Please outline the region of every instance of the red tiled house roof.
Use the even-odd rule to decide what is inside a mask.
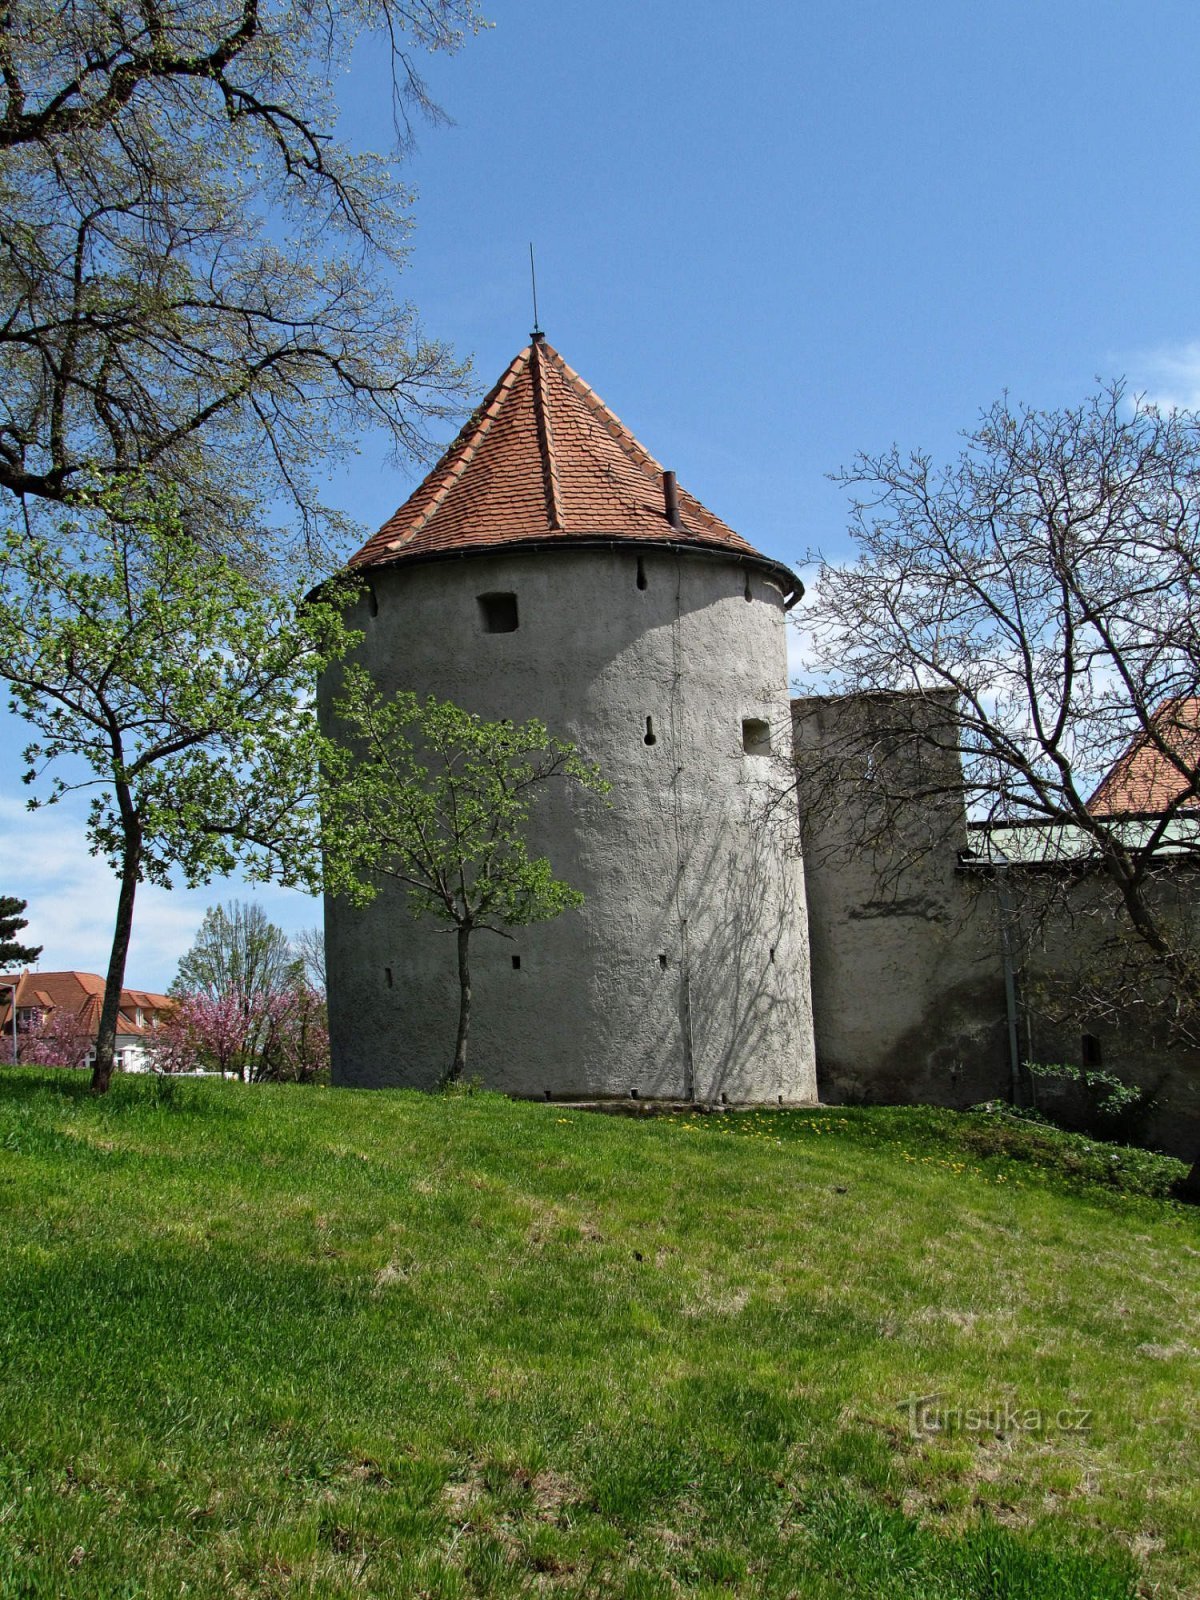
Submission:
[[[83,1028],[94,1035],[98,1033],[104,988],[104,981],[98,975],[74,971],[48,972],[26,972],[0,975],[0,984],[16,983],[15,1003],[19,1012],[28,1008],[36,1008],[48,1014],[65,1009],[74,1014]],[[117,1029],[118,1035],[138,1037],[150,1033],[152,1013],[169,1010],[175,1003],[169,996],[144,991],[122,989]],[[11,1027],[13,990],[0,987],[0,1036]],[[143,1015],[142,1024],[136,1018],[140,1009]]]
[[[476,550],[618,541],[730,552],[773,569],[792,593],[801,592],[799,582],[785,567],[765,557],[681,487],[678,491],[679,522],[669,521],[664,496],[663,468],[539,333],[517,355],[422,484],[350,561],[351,568],[364,569]]]
[[[1151,727],[1160,740],[1191,773],[1191,783],[1146,731],[1138,734],[1096,789],[1087,804],[1094,815],[1113,816],[1143,813],[1160,813],[1195,786],[1200,762],[1200,697],[1181,697],[1166,701],[1152,714]],[[1184,801],[1184,809],[1200,809],[1200,798],[1194,796]]]

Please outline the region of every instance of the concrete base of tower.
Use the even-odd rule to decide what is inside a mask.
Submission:
[[[798,1100],[781,1098],[768,1103],[760,1101],[728,1101],[706,1102],[661,1098],[646,1100],[612,1096],[586,1099],[567,1096],[537,1096],[513,1094],[510,1099],[549,1104],[560,1108],[626,1116],[689,1115],[717,1115],[765,1109],[794,1110],[812,1110],[822,1108],[822,1102],[815,1099]]]
[[[817,1099],[802,881],[796,899],[783,892],[800,863],[781,856],[770,880],[741,883],[732,868],[721,875],[719,910],[711,886],[707,892],[709,915],[686,918],[683,929],[674,906],[630,905],[619,920],[604,896],[549,923],[511,930],[511,939],[480,932],[471,941],[472,1005],[466,1076],[492,1089],[531,1099],[778,1105],[812,1103]],[[399,894],[385,892],[372,906],[328,919],[329,1000],[335,1084],[435,1088],[453,1057],[459,1002],[453,934],[430,918],[415,922]]]

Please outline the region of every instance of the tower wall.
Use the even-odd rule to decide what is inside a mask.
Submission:
[[[958,756],[950,749],[937,755],[916,740],[939,729],[946,697],[887,693],[805,698],[793,703],[797,763],[817,788],[807,799],[802,820],[812,963],[812,986],[820,1095],[828,1103],[932,1103],[965,1107],[1008,1092],[1010,1077],[1003,978],[994,905],[956,870],[968,837]],[[929,790],[918,798],[891,799],[881,813],[865,809],[864,757],[871,747],[886,750],[897,729],[909,732],[924,764],[924,784],[902,777],[882,784],[884,794],[904,795],[906,782]]]
[[[548,784],[533,813],[532,843],[586,899],[582,907],[504,938],[483,930],[472,938],[473,1007],[468,1071],[493,1087],[525,1095],[663,1097],[766,1102],[815,1100],[806,912],[794,806],[766,807],[780,770],[775,759],[743,749],[743,719],[769,723],[774,751],[786,758],[791,742],[782,592],[760,567],[725,557],[625,546],[609,549],[560,547],[377,568],[369,573],[373,591],[351,620],[366,634],[357,656],[384,692],[405,689],[452,700],[490,719],[537,717],[599,764],[612,792],[605,798],[568,785]],[[412,916],[403,887],[391,884],[364,910],[330,900],[325,907],[334,1080],[341,1084],[431,1086],[452,1057],[457,1010],[454,942],[444,923]],[[515,594],[520,624],[514,633],[483,631],[478,596]],[[332,676],[321,692],[327,722],[334,688]]]

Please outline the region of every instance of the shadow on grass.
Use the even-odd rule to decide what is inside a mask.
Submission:
[[[208,1119],[241,1120],[247,1115],[245,1105],[233,1096],[210,1092],[211,1086],[222,1082],[218,1079],[181,1078],[157,1074],[114,1074],[108,1092],[100,1097],[92,1094],[88,1070],[16,1066],[0,1066],[0,1107],[21,1108],[56,1102],[78,1106],[91,1106],[105,1116],[168,1110]]]
[[[90,1076],[88,1072],[69,1069],[37,1069],[7,1065],[0,1072],[0,1103],[20,1103],[39,1098],[52,1097],[75,1101],[87,1100],[90,1095]]]

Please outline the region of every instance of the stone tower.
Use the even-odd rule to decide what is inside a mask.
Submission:
[[[357,657],[385,692],[403,688],[452,700],[490,719],[538,717],[599,765],[612,790],[608,798],[553,785],[536,804],[533,843],[586,900],[554,921],[516,930],[512,942],[483,931],[472,942],[473,1013],[469,1071],[493,1088],[536,1097],[634,1096],[777,1103],[816,1099],[806,915],[794,806],[768,807],[776,755],[790,751],[784,612],[801,591],[794,574],[758,552],[678,486],[540,334],[533,335],[422,485],[352,560],[367,586],[351,622],[366,635]],[[458,998],[453,943],[437,922],[413,919],[402,887],[390,884],[366,910],[326,903],[327,958],[335,1083],[432,1086],[452,1055]]]

